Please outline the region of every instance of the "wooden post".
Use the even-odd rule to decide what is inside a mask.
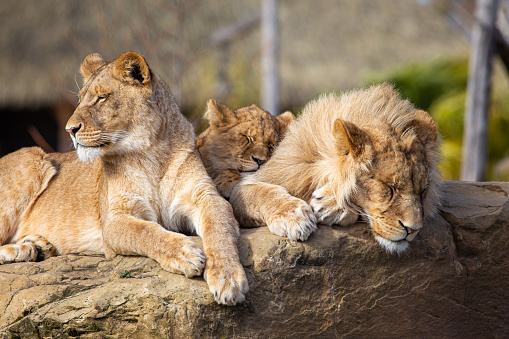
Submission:
[[[476,0],[476,18],[472,32],[471,51],[469,63],[469,76],[467,90],[466,107],[463,140],[461,180],[470,181],[480,181],[485,180],[485,170],[487,159],[487,139],[488,111],[495,38],[495,25],[499,0]]]
[[[278,16],[278,0],[262,0],[261,36],[261,62],[262,74],[261,103],[262,107],[273,115],[279,115],[280,111],[279,102],[279,85],[278,62],[279,33]]]

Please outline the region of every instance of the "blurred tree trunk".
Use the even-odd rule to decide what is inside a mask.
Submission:
[[[471,52],[469,63],[469,76],[467,90],[466,107],[463,140],[463,147],[461,180],[470,181],[481,181],[485,179],[485,174],[487,158],[487,139],[488,111],[492,68],[495,43],[495,25],[499,0],[476,0],[476,16],[474,26],[472,31]]]
[[[279,115],[280,111],[279,104],[279,85],[278,60],[279,38],[278,10],[279,0],[262,0],[261,36],[261,59],[262,77],[261,100],[262,108],[274,115]]]

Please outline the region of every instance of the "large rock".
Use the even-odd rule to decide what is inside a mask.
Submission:
[[[270,234],[266,227],[242,230],[239,247],[251,288],[245,303],[234,307],[218,306],[201,278],[190,279],[163,271],[153,260],[141,257],[119,257],[109,260],[98,254],[60,256],[38,263],[19,263],[0,266],[0,338],[66,337],[103,338],[234,337],[238,338],[301,337],[384,337],[469,338],[502,338],[509,336],[509,208],[508,201],[509,183],[473,183],[445,182],[442,213],[420,233],[411,245],[411,251],[400,257],[384,253],[374,241],[366,224],[357,224],[348,228],[322,226],[305,242],[295,242]]]

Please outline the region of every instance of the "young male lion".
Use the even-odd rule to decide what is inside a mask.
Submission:
[[[84,85],[79,94],[79,104],[66,126],[78,152],[46,154],[39,148],[22,149],[0,159],[0,242],[7,245],[0,248],[0,262],[36,260],[38,253],[43,256],[81,252],[87,250],[102,252],[110,258],[116,255],[141,255],[156,259],[164,269],[191,277],[202,273],[218,303],[235,304],[242,301],[248,289],[245,273],[239,261],[237,248],[238,226],[230,205],[217,192],[202,163],[195,145],[192,125],[183,117],[165,82],[151,70],[142,56],[128,51],[113,62],[106,63],[98,53],[87,56],[81,67]],[[192,240],[178,231],[194,232],[203,238],[204,253]]]
[[[295,240],[306,240],[316,227],[316,223],[347,225],[355,222],[360,214],[367,218],[375,238],[386,251],[400,253],[405,251],[423,225],[424,218],[434,215],[439,203],[438,186],[440,178],[437,169],[439,138],[436,124],[426,112],[416,109],[406,100],[402,100],[391,85],[385,84],[340,95],[325,95],[307,105],[302,114],[290,127],[285,137],[271,158],[260,170],[245,178],[234,188],[230,200],[241,226],[252,227],[266,224],[273,233]]]
[[[205,117],[209,122],[210,126],[195,139],[202,157],[206,170],[213,180],[222,196],[229,198],[233,188],[241,179],[244,174],[256,171],[268,160],[276,146],[284,135],[290,123],[294,121],[294,115],[290,112],[286,112],[276,117],[272,117],[269,113],[254,105],[233,110],[211,99],[209,100]]]

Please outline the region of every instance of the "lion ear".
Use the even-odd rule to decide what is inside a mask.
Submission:
[[[137,53],[133,52],[124,52],[115,62],[115,71],[118,77],[119,77],[123,80],[133,84],[149,85],[151,79],[150,70],[148,65],[143,56]]]
[[[286,129],[295,119],[295,118],[292,112],[288,111],[287,111],[282,114],[276,117],[276,118],[279,122],[281,125],[282,129]]]
[[[415,133],[421,142],[427,147],[435,148],[438,143],[438,126],[432,118],[428,113],[422,110],[416,110],[414,113],[414,117],[409,126],[413,129]]]
[[[92,53],[87,56],[84,60],[81,66],[80,71],[83,77],[83,82],[86,83],[95,72],[102,67],[108,63],[103,59],[101,55],[97,53]]]
[[[368,142],[367,137],[364,132],[352,123],[338,119],[334,123],[333,129],[333,133],[335,137],[336,141],[336,147],[340,155],[348,155],[350,154],[354,157],[359,157],[362,153],[364,149],[364,145]]]
[[[228,125],[236,121],[236,115],[231,109],[226,106],[216,102],[214,99],[209,99],[207,106],[207,110],[205,114],[205,118],[209,120],[210,125],[215,128]]]

